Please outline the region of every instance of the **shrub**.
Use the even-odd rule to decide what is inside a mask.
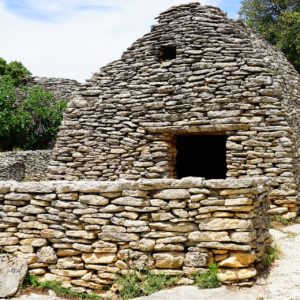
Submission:
[[[280,250],[278,245],[274,245],[272,246],[270,245],[266,247],[266,251],[264,256],[263,259],[263,265],[268,268],[269,267],[272,265],[275,260],[279,258],[280,254]]]
[[[193,279],[198,287],[202,289],[211,288],[216,288],[220,286],[220,283],[217,275],[218,273],[218,265],[214,263],[209,265],[209,269],[207,272],[199,274],[195,274]]]
[[[117,280],[117,284],[121,285],[120,296],[125,299],[130,299],[141,296],[145,295],[149,295],[160,290],[173,286],[174,286],[179,279],[178,277],[170,276],[149,270],[143,272],[135,270],[131,270]]]
[[[25,87],[16,88],[13,80],[8,76],[3,76],[0,80],[0,147],[4,150],[11,150],[16,147],[26,150],[44,149],[48,147],[50,143],[57,134],[62,118],[63,112],[66,106],[66,101],[55,101],[53,94],[39,87],[29,89]]]
[[[12,79],[12,81],[15,86],[17,86],[21,84],[23,80],[31,74],[27,69],[21,62],[13,61],[9,63],[7,63],[4,59],[0,57],[0,76],[10,77],[8,78]]]
[[[287,225],[289,224],[289,220],[280,215],[273,215],[272,217],[271,215],[271,220],[274,221],[281,223],[281,224],[286,226]]]
[[[27,275],[25,278],[23,285],[24,287],[28,286],[32,286],[39,289],[48,289],[53,290],[55,294],[59,296],[63,296],[78,299],[82,299],[97,300],[101,298],[97,295],[95,294],[91,294],[76,292],[74,291],[70,288],[63,287],[60,282],[56,281],[49,281],[39,282],[36,276],[34,275]]]

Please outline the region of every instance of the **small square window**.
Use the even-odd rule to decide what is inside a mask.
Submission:
[[[161,46],[160,53],[160,57],[161,61],[171,60],[176,58],[176,46],[163,46],[162,48]]]
[[[226,161],[226,145],[227,135],[183,135],[181,136],[176,136],[176,150],[177,150],[175,171],[178,179],[189,176],[198,177],[203,177],[206,179],[226,179],[227,166]]]

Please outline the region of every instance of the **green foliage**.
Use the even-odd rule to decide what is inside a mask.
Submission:
[[[31,74],[21,62],[13,61],[9,63],[7,63],[4,59],[0,57],[0,76],[5,76],[10,78],[13,82],[15,86],[17,86],[21,84],[23,80]]]
[[[73,298],[78,299],[82,299],[97,300],[101,298],[98,295],[94,294],[89,294],[76,292],[69,288],[63,287],[60,282],[56,281],[49,281],[39,282],[36,276],[34,275],[27,275],[24,281],[23,286],[32,286],[36,288],[43,289],[50,289],[54,291],[57,296],[61,296]]]
[[[217,275],[218,273],[218,265],[214,263],[209,265],[209,269],[207,272],[198,274],[195,274],[193,279],[198,287],[202,289],[211,288],[216,288],[220,286],[220,283]]]
[[[273,215],[272,217],[271,215],[271,220],[274,221],[281,223],[281,224],[286,226],[287,225],[289,224],[289,220],[280,215]]]
[[[263,259],[263,265],[266,267],[270,267],[276,259],[278,259],[280,255],[280,250],[278,246],[276,245],[271,246],[271,245],[266,247],[266,251],[264,256]]]
[[[3,76],[5,72],[7,63],[6,62],[3,58],[0,57],[0,76]]]
[[[9,76],[13,79],[13,81],[16,86],[21,84],[22,80],[24,79],[31,74],[22,64],[22,63],[15,61],[13,61],[6,65],[6,69],[5,70],[4,75]]]
[[[143,272],[135,270],[131,270],[117,280],[117,284],[118,284],[122,287],[120,291],[120,296],[124,299],[130,299],[141,296],[145,295],[149,295],[160,290],[170,287],[174,286],[179,279],[178,277],[163,275],[165,274],[158,273],[148,270]]]
[[[279,18],[277,26],[277,32],[276,37],[277,39],[276,44],[281,51],[285,54],[288,60],[293,63],[294,66],[300,74],[300,11],[298,12],[286,12],[282,14]]]
[[[278,47],[286,55],[288,59],[300,73],[300,0],[243,0],[240,12],[239,11],[240,17],[244,22],[246,24],[258,32],[272,44]]]
[[[55,101],[54,97],[51,92],[46,91],[39,87],[29,89],[25,87],[16,88],[13,79],[8,76],[3,76],[0,80],[0,147],[4,150],[11,150],[14,148],[20,148],[25,150],[44,149],[48,147],[50,142],[54,138],[58,131],[60,123],[62,119],[62,114],[66,106],[66,101]]]

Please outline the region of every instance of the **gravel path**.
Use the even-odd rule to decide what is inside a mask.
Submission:
[[[300,300],[300,224],[294,224],[279,230],[271,229],[271,234],[274,236],[276,243],[281,251],[280,258],[275,262],[267,279],[260,278],[256,285],[250,288],[225,287],[225,286],[215,289],[201,290],[193,286],[183,286],[158,292],[150,296],[137,298],[134,300],[205,300],[219,300]],[[53,296],[31,295],[14,298],[12,300],[59,300],[60,298]]]

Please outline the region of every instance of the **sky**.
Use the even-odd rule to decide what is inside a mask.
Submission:
[[[172,6],[191,2],[193,0],[0,0],[0,33],[1,37],[0,50],[0,56],[8,62],[16,60],[21,62],[36,76],[57,77],[75,79],[81,82],[89,78],[103,66],[112,61],[120,58],[122,53],[138,38],[149,32],[151,25],[155,24],[158,14]],[[200,4],[218,6],[232,18],[236,18],[240,5],[241,0],[201,0]]]

